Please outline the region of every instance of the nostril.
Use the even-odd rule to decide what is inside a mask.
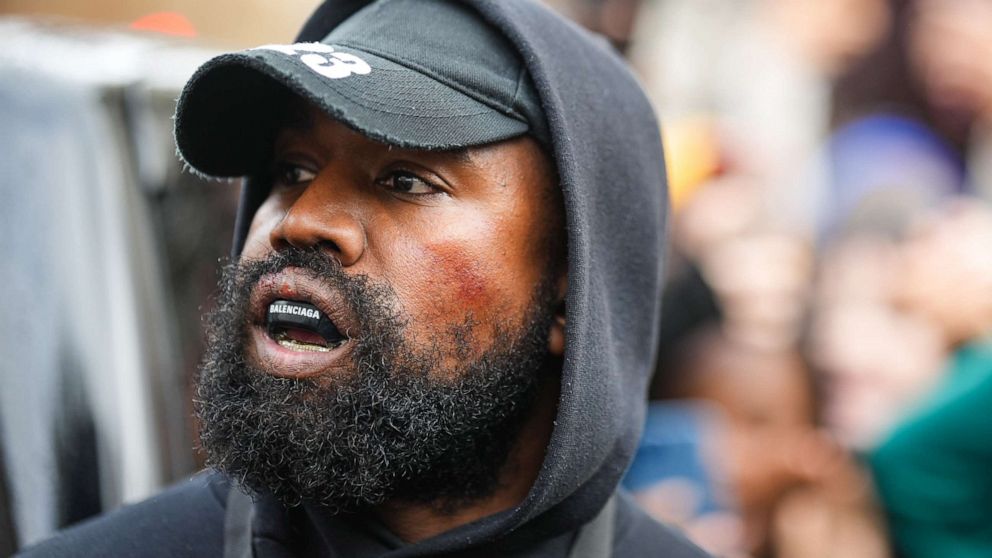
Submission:
[[[337,255],[341,255],[341,249],[337,242],[330,240],[323,240],[319,242],[319,247],[321,251],[328,251],[332,252]]]

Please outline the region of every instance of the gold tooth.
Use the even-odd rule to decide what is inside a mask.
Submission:
[[[284,347],[297,351],[308,352],[329,352],[332,348],[312,344],[299,342],[288,337],[284,332],[280,332],[276,338],[277,343]]]

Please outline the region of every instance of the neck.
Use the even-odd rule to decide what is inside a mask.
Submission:
[[[458,505],[451,509],[446,502],[415,503],[407,501],[389,500],[374,510],[380,521],[394,534],[408,543],[415,543],[494,514],[510,509],[520,504],[528,494],[541,468],[557,411],[558,383],[556,378],[541,386],[532,414],[525,423],[518,438],[501,470],[497,488],[489,496]]]

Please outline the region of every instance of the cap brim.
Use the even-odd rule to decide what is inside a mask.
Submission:
[[[262,171],[270,158],[273,138],[282,122],[288,100],[295,95],[305,99],[372,139],[400,147],[430,150],[449,150],[490,143],[518,136],[528,131],[527,123],[503,114],[489,106],[420,72],[376,55],[356,49],[334,45],[334,51],[358,57],[368,65],[368,73],[337,72],[341,77],[326,78],[304,62],[301,56],[264,48],[222,55],[208,61],[190,79],[180,96],[176,111],[175,134],[179,153],[188,164],[203,174],[221,177],[244,176]]]

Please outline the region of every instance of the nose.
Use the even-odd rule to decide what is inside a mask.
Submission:
[[[344,268],[353,265],[361,258],[366,246],[366,237],[363,224],[353,211],[345,193],[336,188],[330,188],[316,180],[304,187],[296,199],[291,202],[282,219],[272,230],[269,235],[269,241],[277,251],[290,246],[303,249],[319,248],[335,256]]]

